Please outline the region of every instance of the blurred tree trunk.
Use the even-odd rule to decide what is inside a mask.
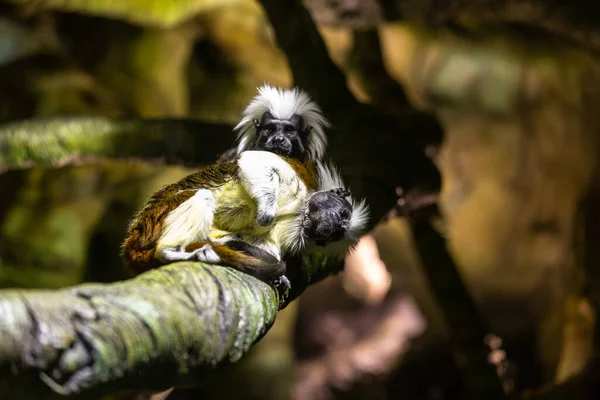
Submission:
[[[531,38],[506,28],[496,34],[473,29],[469,33],[444,31],[434,36],[396,26],[387,26],[382,32],[384,53],[392,75],[403,82],[411,99],[422,107],[434,109],[445,128],[445,138],[436,159],[443,181],[440,200],[449,247],[465,281],[490,320],[493,330],[510,342],[521,341],[528,332],[538,349],[536,358],[544,366],[544,381],[556,379],[562,380],[581,370],[591,352],[589,336],[593,319],[585,306],[582,251],[597,251],[594,246],[579,246],[583,232],[582,203],[590,191],[597,168],[597,138],[599,126],[595,111],[600,87],[595,78],[599,62],[586,51],[574,48],[551,36]],[[398,40],[403,40],[412,51],[412,57],[400,53],[393,47]],[[564,351],[556,345],[564,341]]]

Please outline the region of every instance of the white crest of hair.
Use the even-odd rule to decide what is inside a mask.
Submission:
[[[242,118],[234,129],[238,134],[238,154],[247,149],[252,141],[256,138],[256,129],[253,123],[255,119],[260,120],[265,112],[270,112],[276,119],[288,120],[296,113],[303,118],[305,126],[311,126],[308,136],[309,157],[313,160],[319,159],[324,156],[327,145],[327,139],[324,129],[330,125],[317,103],[312,100],[308,94],[298,88],[284,89],[265,84],[258,88],[258,93],[243,112]]]

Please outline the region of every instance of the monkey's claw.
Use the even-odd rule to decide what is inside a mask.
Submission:
[[[273,286],[274,285],[281,295],[281,299],[280,303],[285,301],[285,300],[288,296],[288,295],[291,290],[291,283],[288,278],[284,275],[272,281]]]
[[[219,256],[210,244],[207,244],[202,247],[194,251],[195,258],[199,261],[211,264],[218,264],[222,261]]]
[[[350,194],[349,190],[345,188],[334,188],[336,189],[331,189],[330,191],[332,194],[337,196],[343,199],[349,196]]]

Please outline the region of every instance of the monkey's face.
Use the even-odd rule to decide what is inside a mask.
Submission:
[[[292,118],[285,120],[274,118],[271,113],[265,112],[262,117],[261,121],[255,120],[253,121],[256,128],[257,138],[252,148],[255,150],[264,150],[286,157],[301,159],[307,155],[308,131],[304,126],[304,122],[302,117],[295,114]]]
[[[346,198],[349,194],[348,190],[339,188],[325,191],[316,192],[309,198],[304,223],[304,232],[308,239],[314,240],[319,245],[323,245],[327,242],[337,241],[343,239],[347,231],[350,226],[352,214],[352,206]]]

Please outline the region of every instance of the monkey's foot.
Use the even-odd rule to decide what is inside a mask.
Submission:
[[[211,244],[207,244],[193,251],[194,258],[199,261],[211,264],[218,264],[221,262],[221,258],[213,248]]]
[[[291,283],[288,278],[284,275],[283,275],[278,278],[274,280],[271,282],[275,287],[278,291],[280,295],[280,308],[285,302],[291,290]]]
[[[179,247],[175,248],[169,248],[162,250],[161,255],[162,259],[167,262],[190,261],[194,260],[195,256],[194,252],[189,252],[182,248]]]

